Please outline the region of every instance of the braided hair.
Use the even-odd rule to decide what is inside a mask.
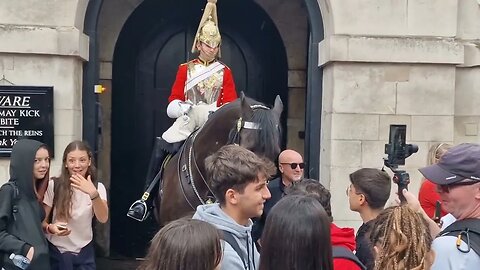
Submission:
[[[432,238],[428,230],[427,224],[420,214],[412,210],[407,206],[396,206],[385,209],[376,219],[371,231],[370,236],[371,243],[379,249],[375,262],[375,270],[385,269],[394,270],[403,270],[407,269],[416,270],[424,270],[429,269],[431,263],[428,259],[432,243]]]

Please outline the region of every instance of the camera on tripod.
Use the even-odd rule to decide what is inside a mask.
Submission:
[[[414,144],[406,144],[406,125],[390,125],[389,142],[388,144],[385,144],[385,154],[387,154],[387,158],[384,158],[384,165],[390,169],[394,173],[393,180],[398,186],[398,193],[401,201],[404,203],[405,199],[402,193],[402,189],[407,189],[410,182],[409,174],[404,170],[399,170],[398,167],[400,165],[405,165],[405,159],[412,155],[414,153],[418,152],[418,146]]]

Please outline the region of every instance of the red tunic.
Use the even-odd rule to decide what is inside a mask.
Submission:
[[[233,78],[232,73],[229,67],[225,65],[224,71],[222,88],[217,101],[217,107],[221,106],[236,99],[237,99],[237,95]],[[171,94],[168,99],[169,103],[176,99],[183,101],[185,101],[185,92],[184,94],[185,83],[187,79],[187,73],[188,63],[184,63],[179,66],[174,84],[173,83]],[[200,62],[200,60],[196,59],[191,61],[196,61]]]

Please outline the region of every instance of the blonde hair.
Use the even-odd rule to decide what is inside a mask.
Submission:
[[[430,165],[438,163],[438,162],[443,155],[444,154],[446,153],[448,149],[454,146],[448,143],[435,143],[430,147],[427,158],[427,165]]]
[[[438,163],[439,159],[454,145],[447,143],[436,143],[430,146],[427,156],[427,165],[432,165]],[[422,177],[421,184],[427,179],[423,178]]]
[[[405,205],[388,208],[381,212],[376,219],[371,231],[370,236],[371,243],[379,248],[379,252],[376,255],[374,270],[378,270],[382,269],[397,270],[411,269],[412,270],[423,270],[430,269],[429,254],[431,250],[432,238],[428,230],[426,222],[419,213],[417,213]]]

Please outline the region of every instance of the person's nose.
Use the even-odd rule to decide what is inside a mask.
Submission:
[[[271,198],[271,194],[268,188],[266,186],[265,189],[263,196],[264,199],[267,200]]]
[[[47,160],[42,160],[40,164],[40,166],[44,168],[44,167],[48,167],[49,163],[49,161]]]

